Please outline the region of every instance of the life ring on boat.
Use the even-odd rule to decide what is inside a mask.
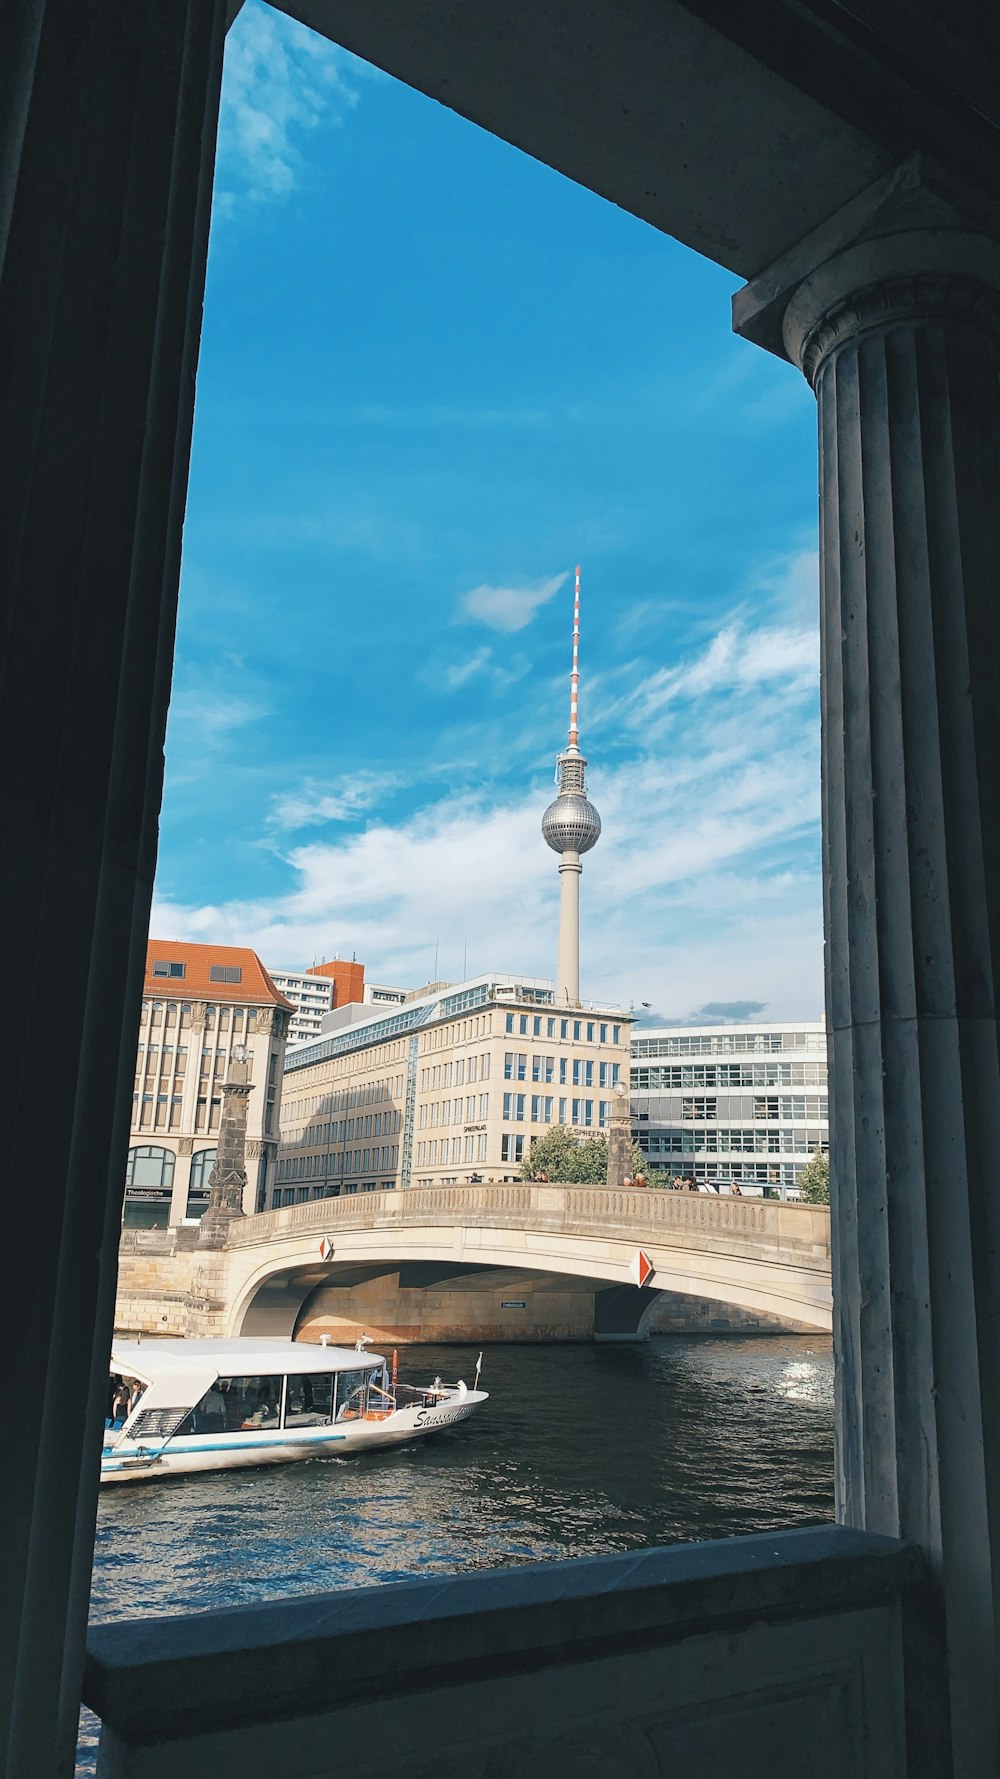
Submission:
[[[364,1418],[367,1421],[383,1421],[389,1418],[391,1411],[366,1411]]]

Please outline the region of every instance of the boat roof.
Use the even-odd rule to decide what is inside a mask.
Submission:
[[[151,1339],[147,1341],[114,1341],[111,1353],[111,1371],[120,1375],[137,1377],[151,1385],[168,1377],[192,1376],[231,1377],[335,1372],[345,1370],[374,1369],[385,1363],[382,1355],[341,1347],[261,1337],[246,1337],[219,1340]]]

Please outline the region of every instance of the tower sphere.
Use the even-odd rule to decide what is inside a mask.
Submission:
[[[601,834],[601,822],[597,810],[585,795],[575,791],[560,793],[545,812],[542,822],[542,834],[549,847],[558,852],[573,851],[581,854],[587,852],[595,845]]]

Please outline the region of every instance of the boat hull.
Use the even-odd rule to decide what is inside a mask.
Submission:
[[[103,1449],[101,1468],[101,1485],[154,1479],[172,1475],[191,1474],[336,1457],[407,1443],[465,1421],[488,1396],[488,1392],[470,1390],[461,1395],[451,1395],[436,1404],[408,1406],[381,1417],[373,1415],[297,1431],[258,1429],[215,1435],[179,1435],[162,1443],[154,1439],[142,1445],[123,1439]]]

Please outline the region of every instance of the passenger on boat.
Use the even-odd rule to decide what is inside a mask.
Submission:
[[[129,1389],[124,1379],[117,1379],[110,1406],[110,1410],[106,1426],[118,1431],[124,1424],[129,1412]]]

